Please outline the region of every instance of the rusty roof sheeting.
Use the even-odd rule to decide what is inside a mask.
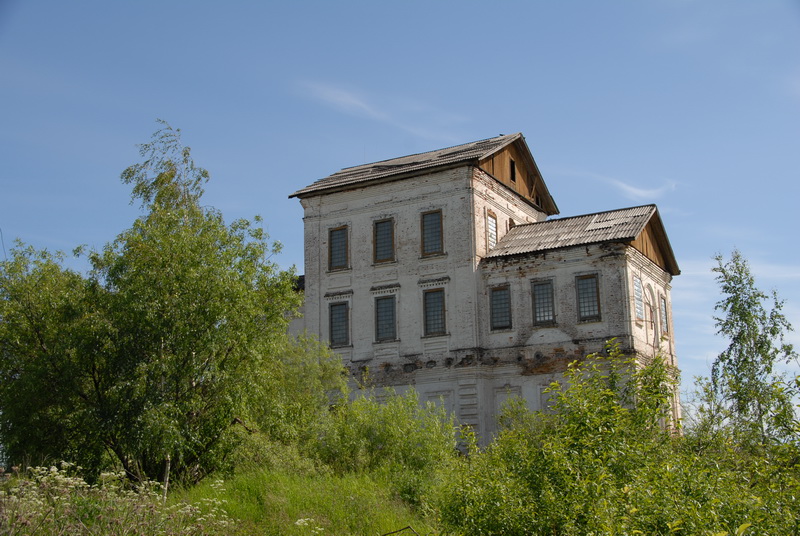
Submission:
[[[554,219],[529,224],[519,225],[511,229],[485,258],[494,258],[611,241],[629,241],[636,238],[657,211],[656,206],[651,204],[642,206],[564,218]]]
[[[326,190],[349,186],[372,180],[380,179],[436,167],[449,165],[463,162],[480,160],[522,137],[521,133],[505,135],[446,148],[343,169],[335,173],[293,193],[289,197],[301,197]]]

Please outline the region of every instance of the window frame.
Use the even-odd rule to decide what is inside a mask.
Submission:
[[[508,330],[513,329],[512,307],[510,285],[500,285],[490,288],[489,299],[490,323],[490,330],[495,331]],[[498,318],[498,312],[495,300],[495,295],[500,292],[506,292],[507,298],[502,317]],[[499,321],[505,318],[507,316],[507,323],[500,324]]]
[[[335,271],[346,270],[350,268],[349,241],[349,225],[344,225],[328,229],[328,271]],[[343,264],[334,264],[334,236],[339,234],[337,233],[342,233],[344,244],[344,260]]]
[[[496,215],[492,210],[487,211],[486,222],[487,246],[487,250],[489,251],[495,247],[498,241],[498,219]],[[492,222],[493,220],[494,232],[492,233]]]
[[[645,321],[644,287],[641,277],[635,274],[633,276],[633,286],[634,308],[634,315],[636,320],[641,322]]]
[[[351,345],[350,338],[350,303],[345,301],[346,302],[337,302],[329,304],[329,343],[331,348],[346,347]],[[344,323],[344,331],[345,333],[344,340],[334,340],[334,308],[339,308],[344,307],[344,317],[341,319]]]
[[[669,334],[669,318],[666,297],[662,295],[659,295],[659,302],[661,322],[661,329],[663,334]]]
[[[421,248],[421,257],[430,257],[444,254],[443,233],[443,215],[441,209],[436,209],[434,210],[426,211],[421,214],[420,221],[420,234],[421,238],[420,242]],[[438,250],[427,251],[426,232],[426,217],[434,214],[438,214]]]
[[[555,287],[553,279],[540,279],[531,281],[532,319],[533,325],[537,327],[550,326],[556,325],[556,318]],[[545,286],[549,287],[549,302],[550,316],[548,319],[542,320],[537,319],[537,297],[536,286]]]
[[[599,275],[595,273],[593,274],[585,274],[575,276],[576,306],[577,317],[579,322],[596,322],[602,320],[602,314],[599,281]],[[594,280],[593,292],[595,313],[588,315],[584,315],[582,311],[582,305],[589,297],[581,294],[581,281],[589,281]]]
[[[373,263],[378,264],[392,262],[396,261],[395,245],[394,218],[384,218],[373,222]],[[389,236],[390,244],[390,256],[378,258],[379,250],[379,233],[378,229],[380,224],[389,224],[390,226]]]
[[[425,337],[441,336],[447,334],[446,310],[446,298],[444,288],[437,288],[433,289],[428,289],[423,291],[423,332]],[[439,313],[439,311],[431,311],[429,308],[428,296],[440,295],[441,299],[440,303],[441,329],[437,331],[430,330],[431,318],[431,313]]]
[[[396,315],[397,302],[396,295],[391,295],[375,297],[374,301],[375,309],[375,333],[375,342],[388,342],[397,340],[397,313]],[[381,314],[382,308],[379,306],[379,302],[383,302],[386,301],[391,301],[391,334],[384,334],[385,329],[382,329],[382,320],[385,321],[389,319],[382,319]]]

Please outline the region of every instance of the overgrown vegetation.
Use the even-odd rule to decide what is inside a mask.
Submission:
[[[64,268],[63,257],[18,244],[0,267],[0,439],[6,459],[22,467],[0,475],[0,532],[12,534],[371,534],[554,535],[619,534],[800,534],[800,429],[796,406],[800,379],[783,376],[777,367],[798,357],[784,338],[791,327],[781,311],[782,301],[759,291],[739,252],[715,267],[722,294],[716,328],[731,343],[714,364],[711,379],[698,381],[699,403],[682,429],[671,413],[677,373],[658,359],[645,363],[628,362],[611,343],[607,352],[571,364],[561,381],[550,386],[551,410],[534,414],[521,400],[511,401],[502,414],[500,434],[485,449],[436,404],[421,405],[415,393],[370,392],[350,400],[339,363],[322,343],[286,336],[287,324],[299,302],[292,271],[280,271],[271,259],[279,248],[270,244],[257,219],[226,224],[219,212],[200,203],[208,172],[194,165],[177,132],[165,124],[142,149],[143,161],[122,173],[144,214],[104,250],[86,252],[92,270],[86,275]],[[48,467],[62,458],[80,463],[85,469]]]

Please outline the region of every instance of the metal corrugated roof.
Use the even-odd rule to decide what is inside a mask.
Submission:
[[[505,146],[522,137],[521,133],[505,135],[446,148],[343,169],[304,188],[293,193],[289,197],[300,197],[325,190],[333,189],[369,181],[441,166],[482,159],[490,155]]]
[[[630,241],[637,237],[657,210],[654,204],[558,219],[553,219],[535,223],[520,225],[513,228],[503,237],[485,258],[493,258],[611,241]]]

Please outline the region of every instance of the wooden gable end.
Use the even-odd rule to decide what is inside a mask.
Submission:
[[[478,166],[503,184],[516,192],[540,208],[549,215],[558,214],[558,210],[534,162],[527,149],[520,149],[517,143],[512,143],[478,162]]]
[[[665,271],[674,276],[681,274],[667,237],[659,218],[656,216],[650,219],[650,220],[642,231],[634,240],[628,244],[640,252]]]

